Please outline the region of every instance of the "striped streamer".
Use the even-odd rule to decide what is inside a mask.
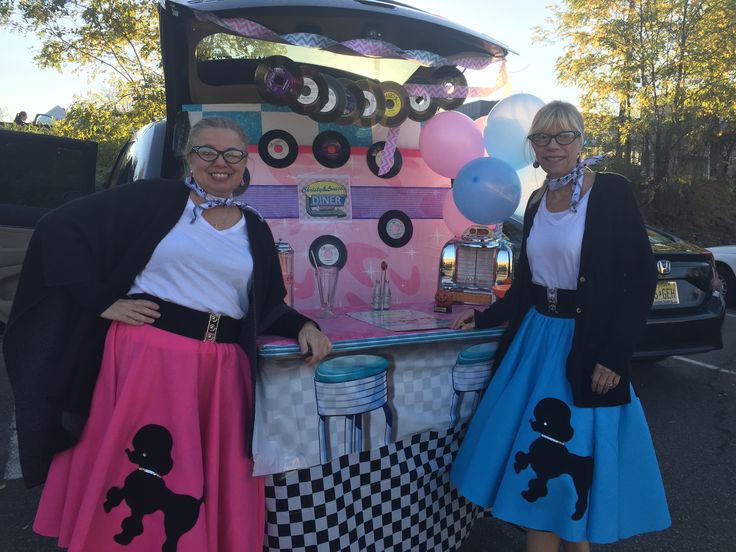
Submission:
[[[386,174],[393,166],[394,162],[394,156],[398,141],[400,129],[400,126],[396,127],[393,127],[389,129],[382,153],[378,172],[379,176]]]
[[[473,69],[482,69],[494,63],[505,59],[503,55],[495,56],[488,54],[482,54],[451,60],[437,54],[422,50],[403,50],[396,46],[385,41],[366,39],[356,39],[343,42],[337,42],[324,36],[310,33],[294,33],[279,35],[266,27],[255,22],[244,18],[219,18],[212,13],[195,11],[194,15],[200,20],[207,21],[232,31],[244,37],[294,45],[299,46],[324,49],[340,45],[363,56],[407,59],[418,62],[421,66],[434,67],[450,65]]]

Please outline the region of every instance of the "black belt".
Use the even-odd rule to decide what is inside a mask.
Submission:
[[[532,283],[534,300],[536,308],[539,312],[546,315],[555,317],[572,318],[576,317],[581,312],[576,305],[576,290],[550,288]]]
[[[130,298],[147,300],[156,303],[159,307],[158,312],[162,315],[151,324],[158,328],[182,336],[207,342],[228,343],[238,343],[242,320],[200,311],[166,301],[148,294],[131,294]]]

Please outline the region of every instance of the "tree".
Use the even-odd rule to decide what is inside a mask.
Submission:
[[[556,62],[560,82],[575,84],[583,90],[581,101],[583,109],[600,115],[595,130],[603,137],[598,141],[614,149],[618,163],[637,166],[643,180],[653,182],[655,187],[677,179],[695,159],[729,155],[733,150],[733,129],[736,117],[736,0],[565,0],[561,6],[554,7],[546,29],[536,28],[536,36],[543,41],[563,40],[565,54]]]
[[[136,129],[165,115],[165,99],[159,47],[158,17],[156,11],[156,3],[149,0],[0,0],[0,23],[24,32],[32,32],[41,40],[41,48],[34,58],[40,67],[62,70],[70,67],[79,72],[89,72],[106,85],[103,91],[81,95],[67,111],[66,119],[54,125],[52,132],[74,138],[93,140],[99,142],[98,184],[103,181],[108,168],[114,159],[114,153]]]

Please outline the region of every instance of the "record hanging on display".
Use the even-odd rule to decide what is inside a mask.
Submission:
[[[316,268],[315,261],[320,266],[335,266],[341,270],[346,264],[348,255],[346,246],[339,238],[333,235],[326,234],[318,237],[310,244],[308,257],[311,265]]]
[[[360,79],[354,83],[362,90],[365,100],[365,108],[358,122],[358,126],[369,127],[379,123],[384,117],[385,103],[384,95],[378,83],[368,79]]]
[[[397,147],[394,151],[394,162],[390,169],[385,174],[381,175],[379,174],[381,157],[383,150],[385,147],[385,141],[380,141],[371,145],[367,152],[366,159],[369,170],[376,176],[383,179],[388,179],[397,175],[401,170],[403,163],[403,159],[400,151]]]
[[[343,135],[336,131],[324,131],[316,136],[312,144],[312,148],[315,159],[322,165],[328,168],[338,168],[344,165],[348,161],[351,152],[349,142]]]
[[[387,245],[394,248],[400,248],[407,244],[411,239],[413,235],[413,225],[410,218],[403,211],[397,210],[391,210],[384,213],[380,218],[378,222],[378,233],[382,241]]]
[[[277,105],[290,105],[299,97],[303,88],[303,77],[299,66],[285,56],[271,56],[262,61],[258,66],[255,73],[255,82],[257,90],[264,101]]]
[[[409,98],[407,93],[403,86],[398,83],[391,81],[385,81],[379,84],[384,96],[385,106],[383,118],[379,121],[381,125],[388,127],[395,127],[401,125],[407,118],[409,111]]]
[[[428,120],[435,115],[438,109],[437,101],[430,95],[429,90],[415,95],[409,95],[409,109],[408,118],[414,121],[423,122]],[[412,84],[433,86],[433,84],[429,79],[421,78],[417,78],[411,80],[408,84]]]
[[[302,65],[300,68],[303,78],[303,87],[297,99],[289,105],[293,111],[302,115],[308,115],[320,111],[325,105],[329,99],[327,82],[323,75],[315,68],[307,65]]]
[[[298,155],[298,145],[295,138],[287,132],[282,130],[275,129],[265,133],[261,138],[258,145],[259,154],[262,160],[268,165],[275,168],[284,168],[290,166],[296,159]]]
[[[324,73],[323,77],[327,85],[327,101],[321,109],[308,114],[312,120],[323,123],[334,122],[343,115],[346,102],[346,94],[343,86],[336,78]]]
[[[437,106],[445,110],[454,110],[461,106],[464,102],[467,92],[467,81],[463,73],[457,67],[448,65],[440,67],[433,72],[432,77],[434,83],[441,86],[448,92],[447,96],[436,99]],[[463,88],[464,92],[458,97],[448,95],[459,88]]]
[[[346,78],[339,78],[338,80],[344,87],[346,97],[346,101],[342,116],[338,118],[336,122],[341,125],[349,125],[357,123],[364,112],[366,100],[362,89],[356,85],[354,81]]]

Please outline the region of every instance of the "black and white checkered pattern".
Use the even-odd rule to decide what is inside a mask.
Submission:
[[[448,552],[456,549],[462,544],[475,519],[485,511],[462,498],[449,482],[449,469],[465,428],[441,432],[431,431],[414,435],[403,440],[369,451],[342,456],[325,464],[268,477],[266,485],[267,527],[264,551],[344,552],[387,551],[391,552],[426,551]]]

